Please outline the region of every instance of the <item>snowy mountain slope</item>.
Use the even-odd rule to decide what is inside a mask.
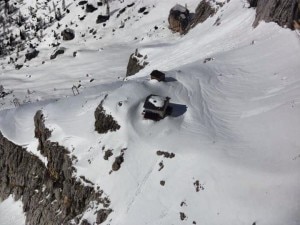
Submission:
[[[193,224],[240,224],[299,224],[299,141],[300,128],[299,109],[299,38],[295,32],[280,28],[273,24],[261,24],[256,30],[251,27],[254,17],[254,11],[243,7],[245,3],[235,0],[225,5],[217,14],[182,37],[167,31],[166,15],[175,2],[169,1],[150,1],[156,7],[145,17],[132,26],[116,32],[115,38],[105,32],[101,41],[87,40],[86,45],[78,46],[82,39],[67,43],[68,52],[59,59],[40,65],[46,52],[33,61],[30,67],[19,70],[3,70],[1,81],[5,87],[15,90],[14,94],[19,97],[29,89],[36,91],[30,99],[61,99],[22,105],[18,108],[0,111],[0,129],[6,137],[18,144],[28,146],[28,151],[38,154],[36,150],[37,142],[34,138],[33,116],[38,109],[42,109],[46,116],[46,126],[53,130],[51,139],[67,147],[76,158],[77,176],[83,175],[102,188],[112,201],[113,212],[109,217],[107,224]],[[158,123],[142,119],[142,106],[146,96],[152,93],[171,97],[174,113]],[[94,110],[107,93],[104,108],[117,120],[121,127],[120,131],[99,135],[94,130]],[[118,76],[124,77],[128,56],[137,47],[148,56],[149,66],[125,81],[116,81]],[[148,80],[148,74],[154,69],[166,70],[167,83],[160,83]],[[124,161],[119,171],[110,173],[114,159],[121,154],[124,148]],[[85,89],[80,90],[81,94],[75,97],[61,98],[72,95],[70,87],[80,79]],[[147,36],[142,35],[158,23],[165,29]],[[175,158],[165,158],[156,154],[158,150],[175,153]],[[113,156],[107,161],[102,158],[106,149],[112,149]],[[83,217],[91,222],[95,220],[93,213],[87,212]],[[137,33],[145,38],[140,43],[134,40]],[[80,53],[76,59],[69,56],[76,49]],[[147,2],[139,0],[134,7],[142,7]],[[217,17],[221,17],[221,25],[213,26]],[[206,57],[212,57],[211,61],[204,63]],[[161,161],[165,167],[159,171]],[[96,78],[92,83],[89,78]],[[164,187],[159,183],[165,181]],[[115,2],[116,8],[121,6]],[[103,46],[103,51],[97,51]],[[4,109],[9,104],[5,102]],[[198,5],[191,1],[191,5]]]

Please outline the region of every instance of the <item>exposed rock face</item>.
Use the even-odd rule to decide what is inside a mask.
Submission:
[[[109,20],[110,16],[109,18],[109,15],[99,15],[97,18],[96,22],[97,24],[107,22],[105,21]]]
[[[103,104],[104,100],[102,100],[98,107],[96,109],[94,114],[95,116],[95,130],[99,133],[101,134],[106,133],[110,131],[112,132],[117,130],[120,129],[120,125],[114,119],[111,115],[106,114],[106,112],[104,108],[103,109]]]
[[[111,209],[101,209],[97,214],[96,222],[97,224],[101,224],[101,223],[105,222],[109,215],[112,211]]]
[[[75,38],[75,34],[74,30],[70,29],[71,28],[68,28],[64,29],[61,33],[62,38],[63,36],[63,40],[67,41],[72,40]]]
[[[177,32],[178,32],[181,34],[182,34],[187,31],[188,27],[190,23],[191,19],[190,13],[188,9],[181,5],[177,4],[170,10],[169,17],[168,16],[169,27],[172,31]]]
[[[38,56],[39,53],[40,52],[35,49],[31,49],[30,51],[25,54],[25,56],[26,60],[30,61],[32,59]]]
[[[250,6],[257,7],[256,10],[256,18],[253,25],[256,26],[259,24],[259,21],[263,20],[267,22],[274,22],[283,27],[287,27],[293,29],[295,28],[296,23],[300,22],[300,0],[257,0],[257,5],[255,1],[253,1],[249,0]]]
[[[116,157],[114,163],[112,165],[112,170],[114,171],[118,171],[121,167],[121,165],[124,161],[124,156],[123,152],[120,156]]]
[[[97,8],[90,4],[87,4],[86,7],[86,11],[87,13],[91,13],[97,10]]]
[[[55,225],[60,224],[65,225],[74,224],[70,221],[76,217],[78,222],[81,214],[88,208],[91,201],[102,203],[105,208],[106,212],[111,211],[109,208],[109,200],[100,197],[103,191],[95,192],[93,187],[86,186],[71,175],[74,170],[68,151],[57,143],[50,142],[48,139],[51,134],[49,130],[45,127],[44,118],[41,111],[38,111],[34,118],[35,126],[35,135],[39,140],[42,155],[47,157],[47,166],[36,156],[28,152],[20,146],[16,145],[8,140],[0,132],[0,197],[6,199],[10,194],[14,194],[16,200],[21,199],[23,203],[23,209],[26,214],[26,224],[35,225]],[[109,214],[105,217],[101,217],[106,219]]]
[[[129,60],[127,67],[127,70],[126,77],[129,76],[131,76],[137,73],[144,68],[145,68],[146,65],[148,65],[148,62],[144,61],[147,59],[147,56],[144,56],[138,52],[137,48],[135,52],[136,53],[131,54]]]
[[[204,0],[200,2],[195,11],[195,14],[192,19],[190,27],[191,28],[195,27],[197,24],[202,23],[208,19],[209,17],[213,16],[216,12],[216,10],[212,7],[208,1]]]
[[[59,47],[58,49],[54,51],[52,55],[50,57],[51,60],[55,59],[58,55],[63,54],[64,54],[65,50],[65,48],[63,47]]]

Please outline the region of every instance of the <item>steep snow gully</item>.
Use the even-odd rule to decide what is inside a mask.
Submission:
[[[47,0],[31,1],[11,0],[0,4],[1,19],[0,49],[0,225],[52,225],[64,224],[92,225],[96,224],[119,225],[197,224],[218,225],[300,225],[300,81],[299,0],[280,1],[268,0],[264,9],[263,1],[231,0],[201,1],[153,0],[86,0]],[[144,100],[151,94],[169,98],[172,109],[162,120],[156,121],[143,118]],[[142,67],[130,74],[126,70],[129,58],[133,53]],[[149,75],[154,69],[165,73],[165,81],[152,80]],[[181,9],[168,21],[169,11],[178,3],[182,5],[172,9]],[[172,32],[169,28],[169,21],[182,34]],[[195,26],[191,24],[195,14],[200,23]],[[59,50],[64,50],[54,58],[50,57]],[[65,29],[72,34],[67,37]]]

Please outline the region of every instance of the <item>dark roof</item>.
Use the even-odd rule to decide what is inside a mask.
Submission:
[[[162,72],[157,70],[153,70],[150,75],[151,77],[160,78],[164,78],[165,76],[166,75]]]
[[[147,97],[144,103],[143,107],[146,109],[159,110],[161,110],[166,106],[164,105],[168,104],[170,98],[168,97],[163,97],[156,95],[150,94],[152,95],[147,96]],[[155,97],[164,98],[163,102],[164,100],[164,102],[162,107],[158,107],[156,106],[152,103],[151,103],[150,99],[153,97]]]

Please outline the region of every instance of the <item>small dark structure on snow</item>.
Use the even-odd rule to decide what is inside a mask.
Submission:
[[[173,109],[169,106],[169,102],[170,98],[168,97],[163,97],[156,95],[149,95],[146,99],[144,105],[143,104],[144,109],[143,114],[145,119],[151,119],[157,121],[164,118],[166,115],[170,115],[172,110]]]
[[[153,70],[150,75],[152,81],[154,79],[160,82],[161,81],[165,81],[165,74],[162,72],[157,70]]]

